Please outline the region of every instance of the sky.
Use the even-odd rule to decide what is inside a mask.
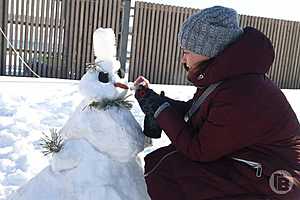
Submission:
[[[271,18],[291,20],[300,22],[300,0],[283,0],[285,1],[279,0],[138,0],[141,1],[150,2],[163,4],[180,6],[185,7],[189,7],[202,9],[208,7],[219,5],[234,8],[240,14],[258,16]]]

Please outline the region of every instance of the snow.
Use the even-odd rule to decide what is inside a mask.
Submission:
[[[18,79],[7,77],[1,77],[0,92],[0,171],[0,179],[1,183],[0,192],[0,197],[3,199],[13,190],[23,184],[48,164],[48,158],[44,157],[40,152],[39,140],[42,132],[48,133],[49,128],[61,128],[78,103],[79,95],[77,91],[78,83],[71,81],[67,84],[59,80],[22,78]],[[50,85],[56,85],[53,87]]]
[[[127,200],[131,199],[136,200],[145,199],[147,198],[129,198],[132,197],[143,197],[145,191],[139,186],[137,191],[129,188],[138,185],[144,186],[143,179],[131,175],[134,174],[142,178],[142,170],[133,160],[124,164],[114,160],[103,154],[101,154],[84,139],[69,139],[65,144],[64,148],[61,153],[55,154],[61,158],[58,162],[63,161],[65,165],[63,166],[59,164],[60,168],[47,167],[33,179],[16,193],[13,194],[12,199],[20,199],[24,200],[31,199],[35,199],[72,200],[83,200],[87,199],[92,200],[104,199],[121,200]],[[124,185],[128,187],[114,187],[117,185]],[[130,196],[125,195],[130,192]],[[69,162],[71,160],[74,162]]]
[[[160,147],[171,143],[164,133],[159,140],[153,140],[153,145],[144,149],[144,137],[142,133],[143,119],[144,115],[140,109],[130,90],[125,86],[129,84],[117,74],[121,64],[114,57],[115,48],[113,30],[99,28],[94,35],[94,47],[97,58],[95,61],[96,65],[87,72],[80,81],[76,81],[41,78],[37,79],[33,78],[0,77],[0,200],[8,199],[13,200],[94,200],[98,199],[121,200],[145,200],[150,199],[146,190],[146,185],[143,175],[143,157],[150,152]],[[49,129],[57,129],[64,140],[63,147],[59,152],[48,156],[43,156],[40,143],[44,133],[49,135]],[[192,86],[162,85],[150,85],[158,94],[163,89],[166,95],[172,98],[185,101],[192,98],[196,88]],[[124,98],[129,95],[134,107],[130,110],[114,106],[107,109],[100,109],[89,106],[94,102],[101,102],[108,99]],[[300,118],[300,106],[296,103],[300,98],[300,90],[283,90]],[[100,74],[105,74],[105,81],[99,78]]]
[[[111,29],[98,28],[93,34],[93,44],[95,55],[98,58],[96,59],[105,60],[112,60],[115,56],[116,50],[116,46],[115,42],[116,42],[113,30]],[[111,68],[110,65],[109,68]]]
[[[41,151],[41,147],[38,145],[42,136],[42,132],[49,133],[49,128],[54,128],[61,129],[69,117],[81,101],[83,97],[80,94],[78,89],[79,81],[39,78],[41,79],[29,78],[5,77],[0,77],[0,200],[6,199],[8,195],[46,168],[49,164],[50,156],[44,157]],[[180,100],[186,100],[190,99],[195,91],[195,87],[189,86],[167,85],[155,85],[149,85],[157,92],[164,90],[167,96]],[[300,119],[300,90],[282,90],[291,104],[299,119]],[[161,146],[167,145],[170,142],[164,134],[161,139],[153,140],[154,146],[146,149],[142,152],[142,156],[148,152]],[[143,124],[143,115],[135,100],[131,112],[142,127]]]
[[[120,65],[114,56],[115,47],[114,45],[115,37],[112,29],[99,28],[95,32],[94,37],[95,55],[97,56],[95,64],[88,69],[86,73],[81,79],[79,83],[79,89],[81,96],[81,101],[69,118],[58,131],[51,131],[50,138],[57,133],[64,140],[55,153],[50,154],[49,164],[41,172],[34,176],[28,181],[22,176],[14,175],[14,180],[11,184],[23,181],[24,183],[14,192],[8,196],[8,200],[94,200],[99,199],[122,200],[131,200],[150,199],[143,174],[143,168],[138,158],[138,153],[143,151],[145,143],[145,137],[140,126],[128,108],[119,106],[111,106],[112,101],[118,99],[123,99],[131,93],[124,79],[119,76],[118,72]],[[22,174],[26,169],[23,168],[16,171]],[[27,162],[26,157],[22,156],[21,162]],[[110,102],[109,107],[105,102]],[[17,164],[10,162],[12,166]]]
[[[122,97],[126,95],[127,91],[121,88],[116,88],[113,83],[119,82],[120,83],[125,83],[126,85],[126,81],[121,79],[120,78],[116,73],[116,72],[119,68],[119,66],[116,70],[109,72],[110,76],[109,78],[111,81],[107,83],[95,84],[95,82],[99,82],[98,79],[98,73],[93,73],[98,70],[101,71],[100,69],[91,70],[86,73],[82,78],[83,79],[80,83],[79,87],[80,91],[83,95],[92,99],[96,99],[100,101],[104,99],[110,99],[117,98],[122,92]],[[103,63],[102,61],[101,66],[103,66],[103,64],[107,64],[107,62]],[[113,63],[111,62],[110,64],[115,64],[115,62]]]

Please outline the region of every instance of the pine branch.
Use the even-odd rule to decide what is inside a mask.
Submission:
[[[97,71],[98,66],[94,63],[86,63],[86,71],[90,71],[89,70],[93,71]]]
[[[115,107],[122,108],[130,110],[131,109],[133,105],[131,104],[134,103],[130,100],[128,100],[128,97],[132,96],[131,95],[127,95],[129,96],[121,97],[116,99],[104,99],[104,100],[100,102],[94,101],[89,104],[88,106],[91,110],[93,108],[101,110],[102,109],[106,110],[110,108],[111,107]]]
[[[46,156],[49,154],[54,153],[58,153],[63,147],[63,139],[59,132],[58,133],[56,129],[50,129],[51,136],[50,137],[43,132],[42,134],[45,137],[41,138],[41,142],[40,144],[43,149],[42,153]]]

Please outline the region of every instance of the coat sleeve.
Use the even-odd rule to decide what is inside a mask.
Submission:
[[[186,102],[185,101],[175,100],[167,97],[166,96],[167,100],[180,116],[184,116],[186,112],[187,112],[190,107],[192,103],[192,100],[190,100]]]
[[[157,118],[158,123],[168,136],[171,141],[176,147],[176,148],[190,159],[204,162],[209,161],[213,161],[249,145],[254,144],[257,140],[258,129],[264,127],[254,126],[252,124],[259,124],[260,116],[256,105],[244,105],[245,99],[248,96],[239,95],[234,99],[227,96],[237,95],[219,92],[210,104],[208,116],[203,125],[197,133],[195,133],[192,127],[183,120],[182,116],[178,115],[174,108],[170,107],[160,113]],[[223,99],[230,99],[230,101],[226,100]]]

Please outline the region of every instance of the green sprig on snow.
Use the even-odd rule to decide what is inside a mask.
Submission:
[[[42,153],[46,156],[52,153],[58,153],[63,147],[63,142],[64,142],[62,137],[59,132],[55,129],[50,129],[51,136],[46,135],[44,132],[42,133],[44,137],[42,139],[41,137],[41,142],[40,144],[42,148],[43,148]]]

